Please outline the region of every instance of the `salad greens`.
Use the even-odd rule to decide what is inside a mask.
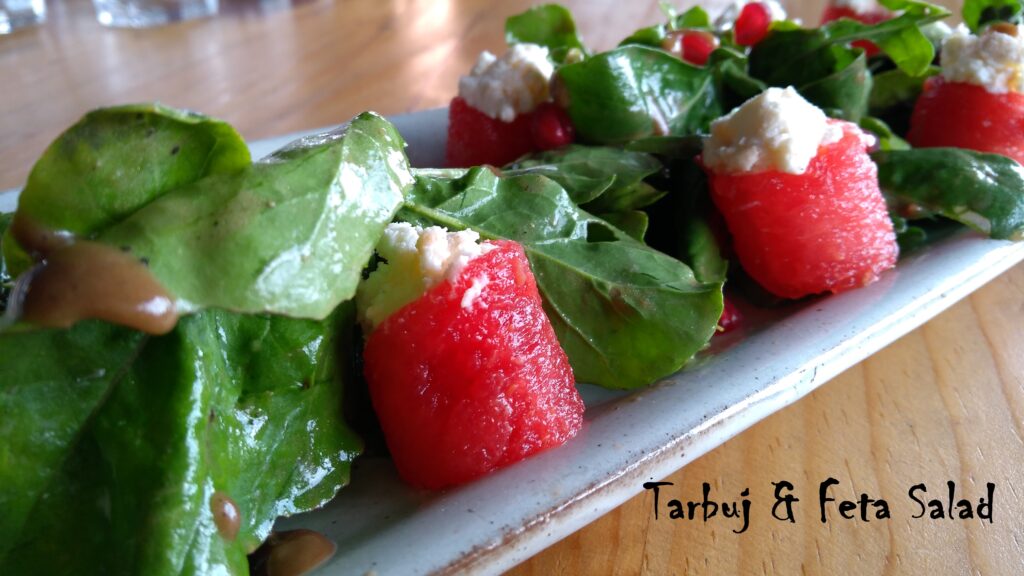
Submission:
[[[662,7],[668,18],[668,22],[645,27],[638,30],[621,42],[620,46],[631,44],[637,44],[655,47],[662,47],[665,40],[670,32],[685,29],[710,29],[711,25],[710,17],[702,7],[695,6],[678,15],[671,6],[663,3]]]
[[[163,194],[212,174],[229,174],[245,169],[251,162],[248,147],[235,130],[226,123],[197,114],[173,109],[157,104],[138,104],[102,109],[91,112],[52,143],[35,165],[19,198],[19,212],[41,226],[87,237],[120,221]],[[31,261],[8,233],[3,242],[4,261],[15,276],[30,267]]]
[[[349,465],[363,446],[342,420],[342,387],[358,380],[346,370],[355,348],[353,295],[385,226],[393,220],[477,231],[485,239],[513,239],[524,245],[548,314],[578,380],[612,388],[643,387],[679,369],[710,340],[723,309],[722,286],[732,271],[722,254],[704,172],[696,160],[712,121],[770,86],[791,86],[834,117],[852,120],[879,138],[873,157],[904,250],[924,243],[932,226],[912,219],[948,217],[1000,239],[1024,236],[1024,167],[1006,157],[957,149],[912,149],[904,138],[911,109],[935,61],[936,23],[947,11],[917,0],[881,0],[897,16],[873,25],[842,19],[813,30],[778,21],[754,48],[740,47],[697,6],[681,14],[666,6],[666,21],[640,29],[612,50],[593,54],[582,43],[569,10],[555,4],[535,7],[506,21],[506,41],[546,45],[556,66],[553,97],[566,107],[581,144],[526,156],[503,168],[410,170],[396,128],[376,114],[362,113],[338,132],[297,142],[254,164],[239,133],[222,121],[157,105],[132,105],[93,111],[54,141],[34,167],[19,202],[19,219],[132,252],[177,299],[184,316],[171,333],[157,337],[96,321],[84,321],[67,330],[0,330],[0,560],[0,573],[95,574],[246,573],[246,557],[268,534],[276,516],[317,508],[348,481]],[[15,278],[35,264],[10,233],[11,215],[1,214],[0,311]],[[703,66],[692,65],[665,49],[667,35],[689,29],[715,34],[720,43]],[[1019,0],[967,0],[963,15],[973,30],[994,20],[1020,20]],[[218,515],[231,499],[241,520],[233,527]],[[870,58],[853,41],[875,42],[883,54]]]
[[[999,155],[982,153],[956,148],[921,148],[923,149],[882,151],[873,154],[873,158],[878,166],[880,186],[888,195],[904,202],[917,204],[930,211],[943,215],[998,239],[1020,240],[1024,233],[1024,167],[1012,159]]]
[[[71,329],[0,335],[0,408],[6,416],[1,423],[0,501],[6,513],[0,520],[0,572],[14,574],[119,574],[246,573],[246,557],[268,534],[275,518],[320,506],[348,481],[349,464],[361,445],[341,420],[341,387],[337,349],[352,322],[350,304],[323,322],[247,315],[212,310],[183,319],[173,333],[157,338],[97,322],[84,322]],[[215,493],[232,498],[241,519],[236,533],[219,534],[215,518]]]
[[[508,44],[531,43],[547,47],[551,52],[553,58],[558,62],[563,62],[569,51],[573,49],[579,50],[582,54],[588,51],[578,35],[574,19],[568,9],[556,4],[548,4],[536,6],[520,14],[507,19],[505,27],[505,39]]]
[[[619,212],[645,207],[664,195],[663,191],[658,190],[646,183],[644,179],[663,170],[661,162],[649,154],[612,147],[570,145],[560,149],[533,154],[505,167],[502,173],[505,177],[533,174],[546,176],[562,186],[575,204],[582,205],[592,212]]]
[[[684,135],[706,130],[711,120],[721,115],[723,111],[716,97],[713,76],[709,70],[691,65],[662,50],[640,45],[627,45],[560,68],[558,74],[568,99],[568,112],[581,139],[600,144],[619,144],[651,135],[674,134]]]
[[[412,181],[401,138],[389,122],[374,114],[362,114],[335,133],[299,141],[251,165],[246,146],[226,124],[157,107],[145,114],[142,107],[125,107],[93,113],[56,141],[33,170],[18,212],[49,228],[67,231],[127,250],[148,263],[151,272],[177,299],[178,312],[191,312],[212,306],[243,312],[267,312],[320,320],[355,293],[363,265],[402,201],[402,189]],[[125,163],[155,166],[156,172],[118,180],[117,175]],[[65,202],[77,209],[70,213],[61,208]],[[208,132],[234,137],[213,139]]]
[[[1018,0],[964,0],[962,14],[964,22],[972,32],[976,33],[984,26],[990,23],[999,21],[1020,24],[1024,19],[1024,5]]]
[[[373,114],[362,114],[337,133],[301,140],[240,172],[209,177],[166,194],[115,225],[100,232],[97,239],[111,245],[128,247],[134,254],[148,260],[151,272],[179,299],[179,310],[190,311],[212,306],[245,312],[267,312],[305,318],[325,318],[337,305],[353,296],[363,268],[384,229],[403,200],[402,189],[412,181],[400,136],[386,120]]]
[[[487,168],[474,168],[457,180],[419,177],[397,217],[418,225],[438,225],[453,229],[473,229],[485,238],[518,240],[526,250],[550,319],[578,380],[613,388],[634,388],[646,385],[679,369],[711,337],[722,309],[721,281],[700,282],[684,263],[649,248],[641,242],[577,207],[566,192],[552,180],[539,176],[498,177]]]

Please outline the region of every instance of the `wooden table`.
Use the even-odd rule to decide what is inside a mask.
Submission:
[[[771,482],[786,479],[797,485],[796,495],[811,506],[798,514],[796,524],[755,520],[744,534],[700,522],[653,520],[651,494],[641,495],[516,569],[517,574],[580,574],[793,573],[1024,574],[1024,266],[1018,266],[929,323],[670,477],[676,494],[699,496],[702,481],[711,483],[716,493],[737,494],[746,487],[769,491]],[[225,118],[250,139],[337,123],[366,108],[392,114],[445,105],[480,50],[503,51],[502,20],[531,2],[372,0],[303,3],[291,9],[232,3],[219,18],[142,31],[108,30],[96,25],[88,2],[49,1],[50,22],[0,40],[0,189],[21,185],[32,162],[58,133],[90,108],[129,101],[158,100]],[[633,29],[660,20],[657,1],[617,2],[603,0],[568,2],[589,45],[607,49]],[[942,491],[948,479],[976,500],[988,482],[997,484],[993,522],[908,519],[915,511],[905,496],[911,485],[926,483],[931,494]],[[852,500],[862,492],[887,499],[893,507],[891,521],[817,521],[817,483],[831,476],[841,481],[834,494]],[[814,22],[822,5],[816,0],[791,6],[791,13]]]

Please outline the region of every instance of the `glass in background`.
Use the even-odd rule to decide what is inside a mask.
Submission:
[[[19,28],[45,22],[46,12],[45,0],[0,0],[0,34],[8,34]]]
[[[219,0],[93,0],[98,22],[105,26],[127,28],[145,28],[163,25],[173,22],[205,17],[217,14],[219,7]]]

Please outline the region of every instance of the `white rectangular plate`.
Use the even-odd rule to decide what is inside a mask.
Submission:
[[[321,532],[338,544],[337,554],[317,573],[330,575],[463,573],[500,573],[592,521],[642,490],[642,482],[663,478],[909,332],[1024,258],[1024,244],[989,240],[966,231],[910,255],[872,286],[791,306],[715,344],[716,351],[677,374],[644,390],[620,394],[581,384],[588,409],[584,431],[567,444],[458,489],[436,494],[414,491],[402,485],[387,459],[366,458],[355,461],[351,485],[324,509],[278,521],[278,529],[308,528]],[[442,166],[447,122],[446,110],[432,110],[392,118],[409,143],[410,159],[418,166]],[[261,157],[302,134],[297,134],[252,143],[253,157]],[[16,192],[0,193],[0,211],[14,210]]]

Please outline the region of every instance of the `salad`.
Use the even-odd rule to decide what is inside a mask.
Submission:
[[[802,28],[768,3],[750,2],[714,22],[698,7],[632,34],[613,50],[595,53],[579,38],[568,10],[544,5],[508,19],[506,56],[484,55],[462,82],[449,110],[448,167],[412,169],[396,129],[376,114],[363,113],[335,132],[301,140],[254,164],[239,134],[221,121],[156,105],[121,106],[91,112],[57,139],[35,165],[14,213],[0,216],[4,320],[0,340],[0,573],[239,573],[313,568],[315,561],[283,567],[273,547],[300,544],[318,560],[331,549],[310,534],[279,534],[257,555],[276,518],[323,506],[348,482],[351,463],[376,436],[377,420],[403,479],[428,489],[457,485],[570,439],[581,427],[582,407],[572,382],[639,389],[682,368],[719,330],[741,321],[730,299],[765,305],[869,284],[905,254],[950,226],[967,225],[995,238],[1018,239],[1024,226],[1024,171],[1016,159],[1019,69],[1024,61],[1013,5],[967,2],[967,30],[941,26],[946,10],[920,1],[886,0],[886,18],[832,19],[819,28]]]

